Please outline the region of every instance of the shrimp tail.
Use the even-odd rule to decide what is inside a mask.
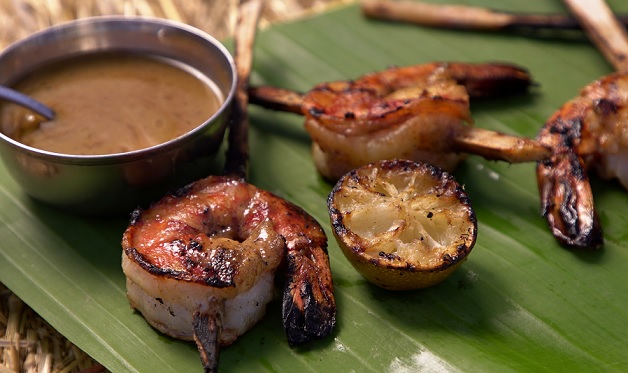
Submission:
[[[546,219],[550,229],[558,241],[566,247],[579,248],[600,249],[603,245],[603,233],[595,205],[588,175],[588,168],[584,158],[588,153],[582,150],[589,136],[584,121],[594,108],[589,105],[582,99],[576,99],[565,104],[548,120],[537,136],[537,140],[553,148],[551,157],[537,163],[537,181],[541,202],[541,213]]]
[[[220,317],[198,312],[194,312],[193,321],[193,325],[194,333],[193,337],[198,349],[205,373],[213,373],[218,371],[219,353],[219,339],[221,326]]]
[[[319,263],[328,261],[326,249],[320,247],[311,251],[311,255],[308,259],[301,253],[289,253],[287,257],[287,280],[285,286],[282,305],[283,322],[289,345],[293,346],[328,335],[335,326],[336,316],[336,308],[333,293],[332,279],[330,270],[321,271],[321,267],[328,270],[329,266],[321,266]]]
[[[554,154],[550,159],[537,163],[537,177],[541,201],[541,208],[542,214],[546,219],[553,234],[560,243],[568,247],[575,247],[597,249],[603,247],[603,233],[597,212],[594,206],[593,196],[586,170],[583,160],[572,151]]]
[[[454,63],[448,63],[447,70],[451,77],[466,88],[471,98],[477,98],[500,97],[513,94],[518,94],[526,92],[533,83],[531,76],[528,70],[514,64],[500,62],[484,63]]]

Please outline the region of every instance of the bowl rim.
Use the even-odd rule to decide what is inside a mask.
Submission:
[[[47,34],[61,30],[72,28],[86,24],[118,23],[116,22],[146,23],[165,26],[181,30],[210,42],[222,55],[227,61],[232,79],[229,89],[219,109],[203,122],[181,135],[164,142],[148,147],[125,152],[102,154],[93,154],[87,155],[62,153],[44,150],[24,144],[6,135],[0,131],[0,140],[30,156],[44,160],[67,164],[106,164],[131,162],[160,153],[166,153],[181,146],[182,143],[191,142],[194,136],[230,109],[236,89],[237,81],[237,74],[234,59],[229,50],[216,38],[210,34],[196,27],[174,20],[164,18],[147,16],[101,15],[80,18],[56,24],[34,32],[25,37],[11,43],[0,52],[0,59],[4,56],[19,48],[25,43],[31,42]]]

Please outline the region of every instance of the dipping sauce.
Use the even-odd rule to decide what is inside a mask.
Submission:
[[[122,153],[158,145],[182,135],[207,121],[220,107],[224,99],[213,82],[203,74],[180,63],[162,58],[130,53],[107,53],[83,56],[57,62],[39,69],[16,83],[12,87],[50,106],[57,114],[53,121],[42,121],[26,109],[7,103],[0,106],[0,130],[13,139],[29,146],[57,153],[80,155],[96,155]]]

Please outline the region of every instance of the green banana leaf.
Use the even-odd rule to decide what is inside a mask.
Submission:
[[[282,331],[279,299],[271,302],[264,320],[220,354],[221,371],[274,372],[410,372],[481,371],[485,372],[596,371],[623,371],[628,369],[628,270],[628,194],[616,183],[593,178],[593,187],[606,238],[605,248],[598,252],[570,251],[558,245],[541,217],[533,164],[508,165],[471,156],[454,172],[469,194],[479,221],[479,238],[468,260],[448,280],[430,289],[408,292],[387,292],[368,283],[349,265],[331,235],[325,201],[332,185],[318,177],[309,154],[310,141],[299,116],[251,107],[251,182],[300,205],[322,223],[327,232],[338,307],[338,323],[333,335],[297,348],[290,348]],[[529,95],[474,102],[471,110],[477,126],[533,137],[548,116],[586,84],[613,70],[580,31],[500,33],[441,30],[364,19],[357,3],[289,24],[275,25],[257,34],[252,84],[268,84],[304,91],[319,82],[351,78],[392,65],[407,65],[436,61],[511,61],[529,68],[537,84]],[[128,306],[120,263],[120,241],[127,219],[87,219],[62,212],[27,198],[0,165],[0,280],[63,334],[113,372],[181,372],[202,371],[195,345],[161,336]],[[476,0],[463,3],[509,11],[534,12],[567,12],[559,0]],[[628,2],[613,0],[608,3],[617,11],[628,12]]]

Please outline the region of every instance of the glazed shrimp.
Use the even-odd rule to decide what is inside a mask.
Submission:
[[[324,177],[334,180],[353,169],[378,160],[400,158],[430,163],[451,172],[467,153],[479,154],[488,159],[504,160],[512,163],[539,160],[549,156],[550,149],[534,140],[504,134],[473,127],[469,107],[469,99],[525,92],[532,81],[527,71],[514,65],[493,63],[481,64],[436,62],[427,64],[393,68],[365,75],[355,80],[321,83],[304,95],[288,90],[269,87],[257,87],[250,90],[251,102],[273,109],[299,113],[305,116],[305,127],[312,139],[312,154],[317,169]]]
[[[550,117],[538,135],[538,140],[554,148],[552,157],[537,164],[537,177],[542,205],[542,213],[546,217],[554,235],[562,243],[568,246],[599,248],[603,243],[602,230],[595,208],[587,171],[593,169],[604,179],[618,178],[624,187],[628,187],[628,75],[616,73],[605,77],[588,85],[582,90],[580,95],[564,105]]]
[[[285,276],[282,306],[283,322],[289,345],[295,345],[328,335],[335,325],[336,310],[326,237],[319,223],[299,207],[245,181],[247,153],[247,87],[251,63],[250,51],[261,6],[261,1],[242,2],[236,38],[237,93],[230,120],[229,148],[224,176],[210,176],[192,183],[155,203],[149,208],[136,210],[123,236],[122,268],[127,280],[127,295],[132,306],[156,329],[175,338],[195,341],[206,371],[217,371],[219,347],[231,344],[264,316],[266,305],[273,299],[275,276],[281,269]]]
[[[604,2],[595,0],[586,2],[565,0],[592,40],[598,47],[610,64],[620,72],[603,77],[583,88],[579,96],[566,103],[549,118],[537,136],[538,140],[550,146],[553,150],[552,157],[537,164],[537,181],[540,194],[542,215],[547,219],[550,229],[559,242],[565,246],[598,249],[602,247],[604,242],[602,228],[595,207],[587,171],[595,171],[602,179],[616,179],[628,189],[628,59],[628,35]]]
[[[209,314],[220,326],[218,340],[220,345],[228,345],[247,330],[264,315],[265,306],[272,298],[275,273],[281,263],[285,263],[286,277],[283,304],[284,323],[289,343],[293,345],[327,334],[333,326],[335,309],[331,276],[326,248],[327,239],[320,225],[302,209],[272,194],[243,181],[226,176],[211,176],[193,183],[171,195],[165,197],[146,210],[136,211],[123,237],[124,252],[122,266],[127,278],[128,295],[132,305],[157,329],[176,338],[192,340],[195,334],[193,323],[196,313]]]

